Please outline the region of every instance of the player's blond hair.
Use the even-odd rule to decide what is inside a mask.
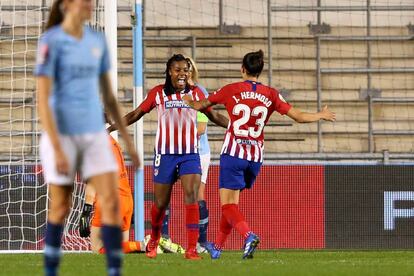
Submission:
[[[194,60],[190,57],[186,57],[186,59],[189,64],[190,70],[192,75],[191,76],[191,80],[192,78],[193,82],[198,83],[199,73],[199,72]]]

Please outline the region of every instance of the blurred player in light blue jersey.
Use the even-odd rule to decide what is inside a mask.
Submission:
[[[108,275],[120,275],[121,261],[122,257],[120,219],[118,212],[120,200],[112,195],[117,194],[118,169],[105,127],[99,93],[99,83],[101,84],[103,101],[109,113],[116,123],[124,139],[131,158],[135,165],[139,164],[138,157],[121,118],[115,97],[112,91],[108,72],[110,68],[108,52],[104,36],[83,25],[90,18],[93,9],[92,0],[58,0],[53,3],[47,26],[47,30],[40,39],[36,66],[38,107],[40,119],[44,130],[40,143],[40,155],[42,162],[44,176],[49,186],[49,210],[45,238],[44,258],[46,275],[56,275],[61,255],[61,240],[64,221],[70,210],[72,186],[76,173],[80,173],[83,179],[93,185],[102,203],[102,237],[107,254]]]

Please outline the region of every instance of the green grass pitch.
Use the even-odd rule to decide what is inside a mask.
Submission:
[[[414,251],[299,251],[295,250],[289,251],[258,251],[252,260],[241,260],[241,252],[224,252],[220,260],[211,260],[208,255],[203,255],[204,259],[200,261],[190,261],[183,259],[183,255],[171,254],[161,254],[155,259],[148,259],[142,254],[125,255],[124,262],[123,275],[223,275],[227,276],[246,275],[258,276],[265,275],[327,275],[332,276],[349,275],[353,276],[362,275],[414,275]],[[81,276],[105,275],[105,256],[92,254],[65,254],[60,269],[60,276],[70,275]],[[42,254],[0,254],[0,275],[43,275]]]

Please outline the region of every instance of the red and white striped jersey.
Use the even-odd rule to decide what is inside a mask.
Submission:
[[[280,114],[285,115],[291,107],[283,98],[276,89],[263,85],[261,83],[249,81],[245,81],[227,85],[217,91],[207,99],[214,104],[222,104],[225,106],[230,118],[230,123],[226,132],[222,149],[221,154],[226,154],[250,161],[263,162],[264,139],[263,130],[273,112],[277,110]]]
[[[200,100],[206,98],[200,89],[196,87],[189,89],[167,96],[164,91],[164,85],[158,85],[149,91],[146,97],[139,107],[143,111],[147,113],[151,111],[155,107],[157,108],[158,118],[158,122],[157,131],[155,139],[155,154],[185,154],[196,153],[198,152],[197,145],[198,140],[196,123],[197,119],[197,111],[186,105],[181,97],[187,94],[192,96],[193,100]]]

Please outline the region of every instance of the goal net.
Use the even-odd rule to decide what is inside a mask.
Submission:
[[[294,124],[289,118],[274,114],[265,130],[265,165],[252,193],[243,194],[243,211],[263,238],[262,248],[324,248],[324,199],[323,172],[320,167],[288,167],[294,164],[326,161],[375,163],[382,162],[405,162],[413,160],[414,102],[413,34],[414,10],[411,0],[364,1],[360,0],[290,1],[236,0],[161,0],[144,2],[144,96],[148,90],[164,81],[165,62],[175,53],[181,53],[194,58],[200,72],[199,83],[212,92],[226,84],[241,80],[240,72],[241,60],[245,53],[261,49],[265,51],[266,64],[259,81],[277,88],[287,101],[303,111],[315,112],[327,104],[337,115],[337,123]],[[48,14],[51,0],[1,0],[0,19],[0,250],[42,250],[47,210],[47,188],[42,175],[38,152],[40,128],[36,111],[34,69],[37,43]],[[131,17],[134,0],[118,0],[118,96],[124,114],[133,109],[133,82]],[[206,196],[210,212],[209,240],[213,239],[217,231],[220,211],[217,188],[218,174],[217,162],[223,139],[223,129],[209,124],[208,130],[213,163],[208,179]],[[73,207],[65,225],[64,250],[87,250],[90,242],[79,237],[77,226],[80,212],[83,205],[84,185],[79,180],[74,184]],[[144,117],[145,197],[147,234],[152,190],[151,163],[157,126],[157,115],[154,111]],[[172,239],[185,245],[182,189],[177,184],[172,198],[170,227]],[[104,27],[103,0],[95,0],[96,8],[91,24],[98,29]],[[287,190],[280,190],[284,183],[274,186],[272,192],[263,189],[279,180],[281,174],[286,174]],[[256,207],[262,214],[272,210],[272,222],[264,224],[265,219],[253,213]],[[240,238],[232,235],[227,248],[240,249]],[[282,163],[288,166],[282,169],[274,164]],[[224,108],[217,108],[218,112],[225,113]]]
[[[49,0],[2,0],[0,8],[0,250],[30,251],[43,249],[44,237],[47,215],[47,187],[42,174],[38,151],[38,143],[41,131],[36,109],[35,80],[33,74],[38,40],[47,21],[49,10],[53,1]],[[87,250],[91,247],[89,239],[80,238],[78,230],[79,216],[83,206],[85,185],[79,179],[74,183],[71,212],[65,223],[62,246],[64,250]],[[99,30],[104,30],[104,0],[94,0],[95,10],[90,25]],[[117,1],[120,8],[118,15],[119,19],[126,26],[130,26],[131,1]],[[129,88],[118,93],[122,99],[130,92],[133,83],[129,83]],[[132,52],[131,48],[125,48],[121,46],[119,52]],[[130,30],[125,31],[131,37]]]

